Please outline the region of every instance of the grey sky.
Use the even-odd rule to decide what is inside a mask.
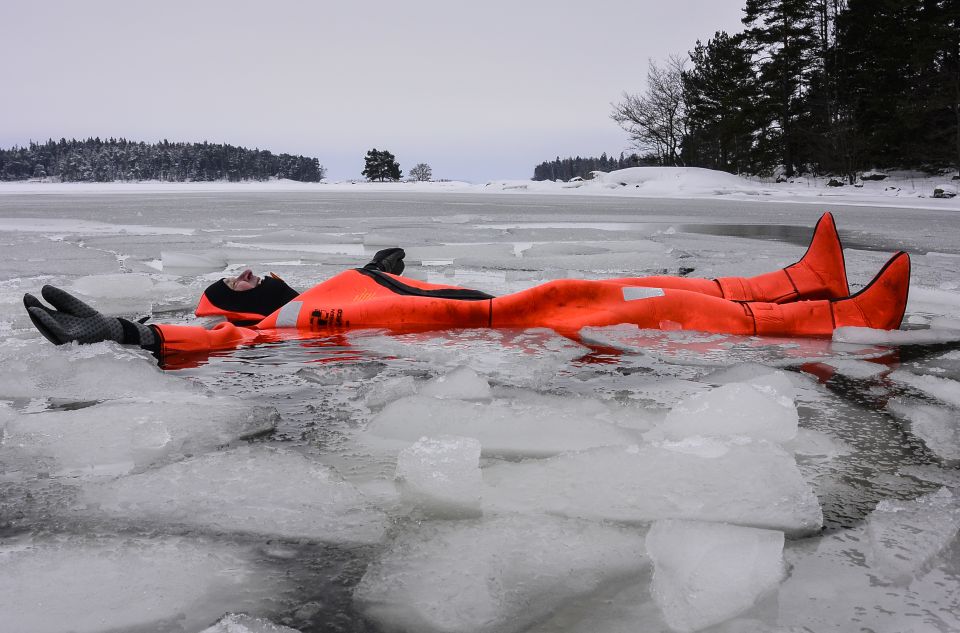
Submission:
[[[529,178],[536,163],[555,157],[627,150],[627,137],[609,118],[610,102],[643,87],[648,58],[688,52],[698,38],[706,40],[717,30],[738,31],[743,0],[550,0],[488,0],[473,3],[433,0],[342,2],[278,0],[269,3],[232,0],[142,2],[134,0],[14,2],[0,1],[0,37],[8,56],[0,71],[0,147],[59,137],[111,136],[150,141],[161,139],[222,142],[318,157],[332,179],[358,178],[367,148],[392,150],[406,173],[417,161],[431,164],[435,177],[479,181],[497,178]]]

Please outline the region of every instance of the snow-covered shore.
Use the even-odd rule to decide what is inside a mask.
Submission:
[[[639,167],[599,174],[592,180],[565,182],[518,180],[496,180],[485,183],[470,183],[459,181],[424,182],[334,182],[306,183],[288,180],[275,180],[263,182],[208,182],[174,183],[156,181],[96,183],[0,182],[0,194],[86,194],[190,192],[206,193],[297,192],[328,191],[359,193],[368,192],[542,194],[694,199],[719,197],[747,201],[807,202],[829,200],[844,204],[935,209],[960,208],[960,197],[942,199],[933,197],[937,187],[956,193],[960,183],[947,176],[931,176],[910,172],[891,172],[885,180],[860,182],[855,186],[832,187],[827,185],[829,178],[796,178],[789,182],[777,183],[699,168]]]

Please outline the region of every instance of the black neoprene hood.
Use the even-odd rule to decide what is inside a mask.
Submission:
[[[278,309],[300,294],[279,278],[268,276],[263,278],[257,286],[251,289],[243,291],[236,291],[227,286],[223,278],[206,288],[204,294],[209,302],[218,308],[230,312],[259,314],[265,317]]]

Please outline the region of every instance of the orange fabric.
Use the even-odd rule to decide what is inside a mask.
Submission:
[[[892,259],[867,289],[850,298],[837,301],[821,300],[779,304],[771,302],[737,302],[691,290],[646,286],[642,279],[586,280],[559,280],[498,298],[470,300],[420,296],[416,292],[460,288],[434,285],[385,274],[371,276],[354,270],[346,271],[310,289],[249,329],[222,322],[209,331],[201,327],[162,325],[155,326],[162,336],[161,353],[207,351],[284,338],[308,338],[317,334],[361,328],[386,328],[396,331],[487,327],[504,328],[546,327],[565,333],[575,333],[582,327],[630,323],[645,329],[673,330],[678,329],[744,335],[799,336],[829,336],[836,327],[851,325],[891,329],[899,327],[905,306],[911,264],[905,253]],[[710,280],[684,280],[678,284],[709,288]]]
[[[263,314],[255,313],[235,312],[222,309],[211,303],[205,294],[202,294],[194,314],[199,317],[205,317],[222,316],[233,322],[258,322],[263,318]]]
[[[210,329],[197,326],[185,326],[161,324],[154,325],[155,330],[159,332],[161,337],[161,352],[165,354],[200,352],[222,349],[230,349],[255,341],[260,333],[255,329],[240,327],[228,322],[222,322]]]

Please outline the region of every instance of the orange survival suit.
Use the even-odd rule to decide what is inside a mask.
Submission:
[[[897,253],[868,286],[854,296],[846,296],[846,275],[842,274],[843,291],[824,283],[821,275],[804,263],[805,259],[785,269],[752,278],[695,279],[671,277],[628,278],[605,280],[558,280],[497,298],[479,291],[422,282],[376,270],[358,269],[345,271],[299,295],[258,322],[245,326],[223,321],[211,329],[195,326],[153,324],[160,337],[160,354],[203,352],[286,338],[303,338],[350,329],[381,328],[398,331],[464,328],[520,328],[545,327],[573,337],[581,327],[627,323],[650,329],[680,329],[743,335],[800,336],[830,336],[835,328],[846,325],[887,329],[899,328],[905,310],[911,263],[906,253]],[[202,302],[196,314],[235,316]],[[842,291],[844,298],[832,298]]]

